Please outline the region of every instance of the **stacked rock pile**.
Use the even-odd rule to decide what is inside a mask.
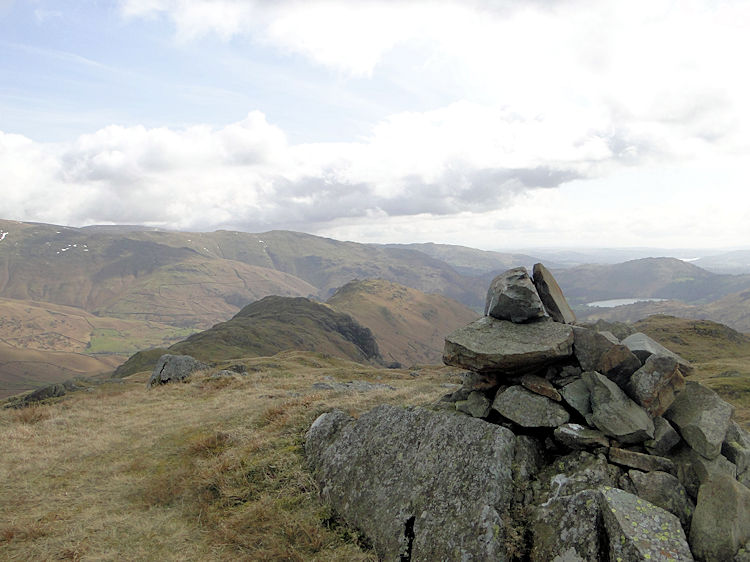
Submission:
[[[484,317],[450,334],[445,341],[444,363],[468,369],[461,388],[443,398],[443,406],[508,428],[516,434],[529,434],[545,444],[545,455],[550,459],[569,459],[572,451],[585,451],[614,467],[617,478],[615,489],[637,496],[637,501],[657,505],[679,518],[694,557],[701,560],[746,560],[743,547],[750,537],[750,435],[732,420],[733,407],[708,388],[684,378],[692,373],[690,364],[644,334],[636,333],[620,342],[613,334],[575,325],[575,317],[552,275],[542,264],[536,264],[531,278],[525,268],[512,269],[496,277],[489,288]],[[555,515],[544,510],[559,496],[570,476],[560,470],[552,479],[558,487],[549,485],[546,504],[537,505],[533,557],[538,560],[564,552],[564,534],[555,519],[565,520],[565,510]],[[545,533],[554,530],[555,548],[545,550]],[[568,515],[578,510],[576,502],[567,502]],[[604,509],[604,519],[616,516]],[[580,545],[570,545],[580,557]]]

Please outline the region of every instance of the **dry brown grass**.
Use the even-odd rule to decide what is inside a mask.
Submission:
[[[378,370],[315,354],[287,352],[276,357],[245,360],[249,375],[214,380],[198,375],[188,384],[168,385],[148,391],[144,389],[144,374],[133,376],[121,384],[103,384],[94,392],[73,394],[58,403],[22,410],[0,410],[0,558],[12,560],[51,559],[78,560],[375,560],[374,553],[362,548],[357,533],[338,525],[318,499],[316,487],[305,467],[302,452],[304,433],[318,414],[337,406],[355,415],[381,403],[419,404],[435,400],[446,391],[440,384],[455,381],[446,369],[424,369],[418,378],[403,371]],[[313,391],[311,385],[327,376],[342,381],[357,379],[388,383],[398,389],[361,393]]]

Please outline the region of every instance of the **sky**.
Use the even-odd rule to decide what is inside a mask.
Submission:
[[[0,218],[75,226],[94,224],[136,224],[191,231],[288,229],[359,242],[440,242],[495,250],[548,247],[750,248],[750,79],[746,59],[750,49],[750,3],[745,1],[577,0],[420,1],[374,0],[0,0]]]

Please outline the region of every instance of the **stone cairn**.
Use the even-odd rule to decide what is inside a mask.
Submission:
[[[541,264],[534,265],[532,279],[525,268],[514,268],[494,278],[489,289],[483,318],[453,332],[445,339],[444,363],[468,369],[461,388],[443,398],[441,406],[509,428],[516,434],[529,434],[545,442],[546,454],[562,460],[573,451],[584,451],[617,468],[618,480],[610,491],[618,489],[635,496],[639,505],[658,506],[678,517],[692,551],[678,555],[665,552],[661,559],[749,560],[750,529],[750,434],[732,420],[733,407],[708,388],[684,378],[694,370],[689,363],[647,336],[637,332],[620,341],[611,333],[576,325],[574,315],[552,274]],[[533,559],[545,559],[544,518],[552,515],[542,513],[537,516]],[[565,540],[564,528],[556,529],[555,549],[546,551],[551,560]],[[564,519],[584,513],[585,507],[553,516]],[[568,481],[561,462],[557,491]],[[615,509],[602,511],[604,519],[618,516]],[[578,546],[568,559],[580,560]],[[632,520],[634,529],[645,524],[641,521]],[[547,521],[552,528],[560,523]]]

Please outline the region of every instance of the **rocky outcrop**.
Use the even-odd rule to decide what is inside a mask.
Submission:
[[[612,334],[528,314],[522,319],[500,320],[489,315],[447,336],[443,362],[468,369],[461,388],[443,397],[435,411],[377,408],[356,421],[338,412],[320,418],[311,429],[305,446],[324,496],[344,518],[369,536],[382,560],[452,560],[519,559],[567,561],[610,560],[731,560],[749,539],[738,528],[746,525],[744,477],[750,481],[750,435],[731,421],[732,408],[707,388],[684,380],[683,360],[648,343],[649,354],[636,355],[638,338],[630,349]],[[517,302],[518,285],[508,279],[527,279],[515,269],[495,282],[488,303]],[[727,500],[739,525],[724,523],[709,498],[719,495]],[[706,534],[730,534],[719,546],[696,547]],[[708,520],[718,527],[708,531]]]
[[[657,355],[671,357],[676,361],[683,376],[688,376],[693,373],[694,369],[690,363],[681,357],[660,344],[642,332],[636,332],[628,336],[622,340],[622,344],[635,354],[642,363],[645,363],[650,356]]]
[[[207,369],[209,366],[187,355],[176,355],[166,354],[161,356],[155,367],[147,384],[147,388],[151,388],[155,386],[172,382],[180,382],[185,380],[193,373],[200,370]]]

